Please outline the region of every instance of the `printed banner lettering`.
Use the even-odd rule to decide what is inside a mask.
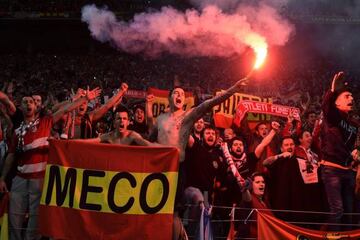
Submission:
[[[136,90],[130,89],[128,90],[127,90],[124,96],[127,97],[132,98],[136,98],[145,99],[146,97],[146,92],[141,90]]]
[[[52,140],[50,146],[50,159],[46,169],[43,191],[40,207],[40,230],[43,235],[59,239],[171,239],[174,202],[177,184],[178,170],[178,149],[167,147],[160,148],[140,147],[87,143],[83,141],[62,141]]]
[[[222,103],[218,105],[213,108],[213,114],[214,120],[216,127],[224,128],[228,128],[232,126],[234,115],[235,117],[236,110],[239,103],[246,100],[250,100],[256,102],[272,102],[272,98],[263,98],[256,96],[240,93],[235,93],[228,99]],[[255,113],[248,114],[247,119],[251,122],[259,121],[270,120],[270,116],[264,114],[253,112]],[[219,95],[222,91],[218,91],[215,95]]]
[[[296,120],[300,120],[300,109],[298,108],[280,105],[268,103],[251,101],[241,101],[238,105],[236,110],[236,114],[234,120],[234,124],[235,124],[240,127],[240,123],[246,114],[246,113],[250,112],[255,113],[260,113],[278,116],[283,117],[287,117],[291,113]]]

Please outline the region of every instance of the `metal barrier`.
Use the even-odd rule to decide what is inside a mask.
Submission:
[[[325,217],[329,215],[334,215],[333,213],[327,212],[306,211],[290,210],[265,209],[244,208],[239,207],[215,206],[211,206],[212,211],[215,209],[228,209],[229,213],[234,211],[235,210],[239,210],[250,211],[246,218],[242,219],[233,219],[232,221],[230,214],[229,214],[229,218],[225,219],[210,219],[211,224],[219,223],[223,223],[240,222],[246,224],[252,222],[256,222],[256,220],[250,219],[251,215],[255,213],[253,212],[260,211],[258,212],[264,211],[276,213],[276,212],[289,213],[310,214],[323,215],[325,219]],[[351,227],[355,229],[360,229],[360,217],[359,218],[357,223],[332,223],[324,221],[325,222],[314,222],[292,221],[285,221],[288,223],[300,226],[306,225],[308,226],[312,225],[319,226],[334,226]],[[200,219],[186,218],[181,219],[185,226],[192,224],[196,224],[200,222]],[[226,236],[222,235],[223,236],[212,236],[211,240],[212,239],[229,239],[227,235]],[[188,204],[184,206],[188,209],[191,207],[193,208],[197,208],[201,209],[199,205],[192,205]],[[345,213],[342,215],[353,216],[360,216],[360,215],[360,213]],[[200,236],[188,235],[189,239],[199,239],[199,237]],[[246,239],[256,239],[254,238],[245,237],[241,238],[231,238],[237,240],[237,239],[241,240]],[[204,229],[199,229],[199,232],[204,231]],[[205,238],[200,238],[201,239],[207,239]]]

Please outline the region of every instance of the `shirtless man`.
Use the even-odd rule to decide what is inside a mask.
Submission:
[[[183,110],[185,99],[185,91],[180,87],[174,87],[169,93],[169,111],[160,115],[154,125],[151,136],[157,136],[157,142],[164,145],[168,145],[176,147],[180,150],[180,155],[179,159],[182,163],[185,159],[185,148],[186,148],[193,124],[207,112],[211,110],[215,106],[221,103],[230,97],[248,83],[249,78],[243,78],[227,90],[216,96],[187,111]],[[174,220],[173,239],[187,239],[187,237],[181,222],[177,215],[176,211],[175,209]]]
[[[129,125],[129,114],[127,110],[125,109],[120,109],[116,114],[114,125],[115,125],[115,129],[111,132],[102,135],[98,138],[93,139],[89,139],[88,141],[93,142],[108,143],[112,144],[133,145],[133,144],[143,146],[158,146],[158,144],[154,143],[152,143],[142,138],[140,134],[134,131],[130,130],[127,129]]]
[[[249,79],[247,78],[243,78],[234,85],[220,94],[187,111],[183,110],[185,99],[185,93],[183,89],[179,87],[176,87],[169,92],[169,100],[170,110],[167,112],[162,114],[158,117],[153,130],[153,134],[157,134],[157,142],[164,145],[176,146],[180,151],[180,162],[183,162],[185,158],[185,150],[191,131],[191,129],[194,123],[207,112],[211,110],[215,106],[221,103],[240,90],[242,86],[246,85]]]

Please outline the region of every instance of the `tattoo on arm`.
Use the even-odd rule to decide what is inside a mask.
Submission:
[[[269,166],[275,162],[278,158],[278,155],[274,155],[276,156],[271,156],[267,158],[263,161],[263,165],[265,166]]]

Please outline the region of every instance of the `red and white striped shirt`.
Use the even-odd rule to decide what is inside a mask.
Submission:
[[[21,131],[20,127],[16,130],[11,143],[9,147],[9,153],[14,153],[18,165],[17,168],[17,174],[21,177],[28,179],[33,178],[40,178],[44,177],[45,170],[48,159],[48,139],[51,133],[51,129],[53,124],[53,118],[50,116],[41,117],[38,123],[27,130],[23,138],[23,145],[22,147],[23,151],[19,151],[15,148],[19,145],[19,139],[18,137]]]

